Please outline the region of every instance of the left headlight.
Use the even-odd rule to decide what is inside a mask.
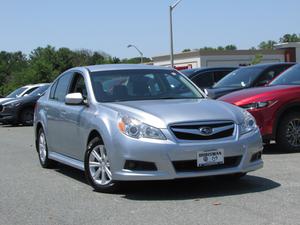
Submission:
[[[2,105],[7,108],[13,108],[18,106],[22,103],[18,102],[12,102],[10,103]]]
[[[245,110],[243,112],[244,118],[243,122],[240,126],[240,134],[242,135],[252,131],[257,128],[257,125],[255,119],[250,113]]]
[[[124,134],[130,137],[138,139],[141,138],[145,138],[162,140],[166,140],[166,138],[160,129],[153,127],[142,122],[132,117],[119,115],[118,126],[119,130]]]

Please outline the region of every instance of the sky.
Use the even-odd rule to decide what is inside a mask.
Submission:
[[[79,49],[88,49],[96,51],[103,51],[113,56],[124,58],[138,57],[137,51],[132,48],[127,48],[128,44],[135,44],[147,57],[169,54],[169,6],[176,0],[33,0],[0,0],[0,51],[22,51],[27,54],[39,46],[44,47],[49,44],[57,48],[62,47],[67,47],[74,50]],[[234,43],[239,49],[248,49],[259,44],[262,40],[277,40],[286,33],[300,33],[300,0],[183,0],[174,11],[174,52],[180,52],[187,47],[193,49],[208,46],[216,47]]]

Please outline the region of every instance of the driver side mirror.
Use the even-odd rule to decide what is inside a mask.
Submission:
[[[65,98],[65,104],[70,105],[81,105],[85,104],[84,101],[84,99],[81,93],[69,93],[71,94],[67,94]]]

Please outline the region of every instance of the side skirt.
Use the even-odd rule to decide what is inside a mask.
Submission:
[[[49,152],[48,156],[49,158],[50,159],[61,163],[78,169],[84,171],[84,164],[83,162],[66,156],[55,152]]]

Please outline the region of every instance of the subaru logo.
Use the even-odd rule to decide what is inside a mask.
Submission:
[[[211,136],[213,133],[213,129],[210,127],[203,127],[199,129],[200,133],[200,135],[205,136]]]

